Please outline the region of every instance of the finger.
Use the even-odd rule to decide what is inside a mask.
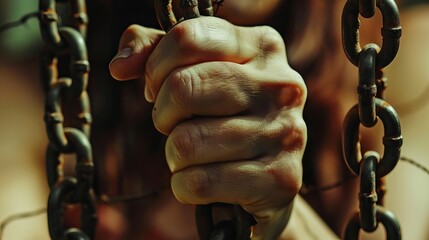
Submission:
[[[269,53],[280,52],[284,52],[284,44],[279,34],[273,30],[268,30],[268,27],[238,27],[233,25],[222,19],[210,17],[202,17],[197,19],[191,19],[183,22],[175,26],[160,42],[149,58],[146,67],[146,78],[149,90],[154,99],[155,99],[164,80],[174,69],[202,62],[219,61],[227,61],[242,64]],[[272,39],[266,42],[264,38]],[[269,37],[265,36],[269,31]]]
[[[283,207],[285,201],[290,201],[293,196],[292,193],[296,192],[300,189],[301,170],[299,154],[297,152],[291,153],[280,151],[277,156],[269,156],[257,159],[200,165],[188,168],[173,174],[171,181],[173,192],[178,200],[184,203],[193,204],[207,204],[215,202],[222,202],[241,205],[249,211],[262,218],[268,209]]]
[[[210,63],[204,63],[190,67],[179,69],[170,74],[162,86],[155,103],[153,114],[153,120],[156,127],[162,133],[169,134],[174,126],[183,120],[190,118],[195,115],[204,116],[228,116],[245,111],[251,107],[251,100],[249,94],[252,90],[256,91],[257,86],[254,84],[255,80],[245,72],[243,66],[229,62],[212,62]]]
[[[110,72],[113,77],[118,80],[123,80],[134,79],[143,76],[147,59],[157,44],[165,34],[163,31],[144,27],[137,25],[132,25],[126,29],[122,35],[120,41],[117,55],[112,60],[109,66]]]
[[[168,138],[166,144],[166,159],[171,171],[175,173],[192,166],[212,163],[251,159],[282,150],[292,151],[303,147],[305,140],[304,122],[293,122],[294,117],[290,116],[288,121],[282,120],[284,116],[280,119],[275,119],[271,121],[257,117],[212,118],[196,119],[184,122],[180,124],[176,127]]]
[[[279,70],[285,74],[270,74],[268,81],[267,74],[261,71],[255,71],[252,66],[244,65],[228,62],[209,62],[175,70],[168,76],[160,90],[159,94],[156,100],[153,115],[153,120],[156,127],[159,131],[165,134],[169,134],[174,127],[179,123],[194,116],[229,116],[251,111],[256,112],[260,115],[266,113],[273,108],[274,110],[285,107],[292,108],[296,106],[301,106],[305,98],[305,89],[300,81],[300,76],[293,71]]]
[[[276,209],[267,217],[261,217],[257,219],[257,224],[253,227],[252,232],[252,240],[256,240],[277,239],[284,230],[290,218],[292,210],[292,203],[288,204],[287,203],[280,209]]]
[[[191,204],[206,204],[216,202],[221,202],[241,205],[243,208],[254,216],[260,227],[267,228],[269,224],[279,220],[283,216],[279,212],[283,211],[291,202],[301,185],[301,168],[300,161],[301,155],[297,153],[288,153],[282,152],[273,158],[269,157],[256,160],[219,163],[192,167],[176,173],[172,177],[172,190],[178,200],[184,203]]]

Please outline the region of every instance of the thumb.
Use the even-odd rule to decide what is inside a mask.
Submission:
[[[137,78],[144,75],[145,67],[148,57],[165,34],[163,31],[155,29],[143,27],[138,25],[131,25],[123,33],[120,40],[118,53],[114,56],[109,65],[110,73],[112,77],[118,80],[128,80]]]

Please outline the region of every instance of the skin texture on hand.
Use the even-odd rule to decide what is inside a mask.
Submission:
[[[110,63],[111,74],[117,79],[124,80],[139,78],[145,81],[145,95],[147,100],[154,103],[153,120],[157,129],[168,137],[165,149],[166,159],[172,173],[171,186],[176,198],[185,204],[205,204],[216,202],[239,204],[256,218],[257,224],[254,229],[254,239],[276,239],[284,229],[288,221],[293,200],[301,185],[302,173],[301,161],[306,141],[306,127],[301,115],[306,97],[306,89],[302,78],[287,64],[285,47],[281,36],[270,27],[238,27],[215,17],[203,17],[182,22],[165,35],[160,31],[133,25],[126,30],[121,39],[118,55]]]

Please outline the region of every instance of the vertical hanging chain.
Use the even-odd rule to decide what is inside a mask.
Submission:
[[[212,203],[214,204],[202,205],[197,205],[195,213],[199,238],[203,240],[215,239],[218,240],[233,240],[231,239],[243,240],[250,239],[251,233],[251,226],[255,224],[255,221],[252,215],[248,213],[240,206],[221,203]],[[172,8],[172,0],[155,0],[154,2],[155,8],[160,26],[167,32],[177,23],[187,19],[197,18],[201,15],[208,16],[213,16],[214,14],[212,0],[180,0],[180,6],[182,9],[183,15],[182,19],[177,20]],[[222,208],[227,209],[232,212],[233,219],[214,224],[212,215],[215,208]],[[224,1],[214,0],[213,4],[220,4]]]
[[[397,54],[401,32],[398,8],[393,0],[347,0],[343,10],[342,19],[342,37],[344,50],[349,60],[359,68],[359,80],[357,91],[359,96],[358,103],[348,113],[344,121],[343,138],[342,136],[344,158],[350,170],[360,178],[359,209],[346,225],[344,239],[358,239],[360,230],[373,233],[377,228],[379,223],[383,224],[386,230],[386,239],[401,239],[400,227],[396,217],[382,206],[384,191],[382,177],[390,173],[397,163],[400,157],[400,148],[403,143],[399,118],[393,107],[383,100],[383,93],[386,81],[381,69],[389,64]],[[367,45],[362,49],[359,42],[359,15],[366,18],[370,18],[374,16],[376,8],[380,9],[382,15],[383,25],[381,32],[383,39],[381,48],[373,43]],[[384,152],[382,158],[377,152],[368,151],[361,158],[360,145],[360,135],[359,130],[360,124],[370,129],[377,124],[379,118],[383,122],[385,136],[383,138]]]
[[[91,120],[89,97],[86,90],[88,82],[89,65],[85,40],[86,30],[88,21],[86,10],[85,0],[62,0],[57,2],[68,2],[70,6],[74,28],[59,25],[59,17],[56,9],[56,0],[39,0],[40,14],[40,28],[44,43],[44,48],[41,61],[41,78],[44,84],[46,97],[45,102],[45,123],[49,143],[46,154],[46,163],[49,186],[51,190],[48,201],[48,222],[50,237],[55,240],[64,239],[78,239],[82,240],[93,239],[97,220],[96,199],[93,189],[93,166],[92,149],[89,139]],[[64,224],[65,206],[75,205],[80,207],[80,228],[69,228]],[[76,154],[75,176],[64,176],[63,164],[61,160],[63,154]],[[66,112],[67,119],[62,115]]]

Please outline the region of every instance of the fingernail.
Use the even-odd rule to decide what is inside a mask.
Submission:
[[[131,48],[124,48],[118,51],[118,52],[113,58],[110,63],[110,64],[119,59],[126,59],[130,57],[132,55],[133,51]]]
[[[153,103],[154,101],[153,96],[148,87],[146,86],[145,85],[144,94],[147,101]]]

